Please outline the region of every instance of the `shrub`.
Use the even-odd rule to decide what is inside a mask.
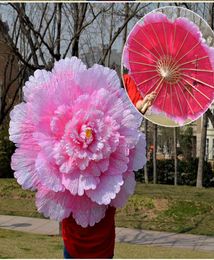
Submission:
[[[10,166],[11,157],[14,152],[15,148],[15,146],[9,139],[8,134],[8,130],[6,129],[1,129],[0,132],[0,178],[12,178],[13,176],[13,171]]]
[[[182,161],[178,160],[178,173],[177,180],[179,185],[186,185],[195,186],[196,184],[197,173],[198,163],[198,158],[196,159],[192,159],[188,161]],[[166,159],[168,160],[157,160],[157,182],[161,184],[174,184],[174,160],[170,159]],[[206,187],[214,187],[214,174],[212,170],[211,165],[209,162],[205,161],[204,163],[204,167],[203,186]],[[151,160],[147,162],[147,164],[149,181],[152,182],[153,180],[153,167],[152,160]],[[144,182],[144,173],[143,169],[137,172],[136,173],[136,177],[137,181]]]

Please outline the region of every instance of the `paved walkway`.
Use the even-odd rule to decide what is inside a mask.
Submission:
[[[187,234],[179,234],[173,233],[152,231],[140,230],[125,228],[116,228],[116,242],[124,242],[128,243],[148,245],[169,247],[180,248],[186,248],[194,250],[199,250],[214,251],[214,237],[193,235]],[[32,218],[26,217],[8,216],[0,215],[0,228],[8,229],[39,234],[54,235],[59,235],[59,223],[56,221],[45,219]]]

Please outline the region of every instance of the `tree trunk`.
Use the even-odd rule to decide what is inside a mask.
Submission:
[[[209,14],[208,23],[213,31],[214,27],[214,3],[210,3],[208,4],[209,6]]]
[[[153,183],[156,184],[157,184],[157,164],[156,160],[157,148],[157,126],[155,123],[153,126]]]
[[[174,150],[174,185],[177,185],[177,162],[178,164],[177,157],[177,129],[176,126],[173,130],[174,144],[173,142],[174,147],[173,152]]]
[[[146,161],[147,159],[148,144],[147,146],[148,139],[148,123],[147,119],[144,119],[144,130],[145,134],[146,146]],[[144,167],[144,174],[145,184],[148,184],[149,183],[148,178],[148,174],[147,161]]]
[[[210,109],[208,109],[206,113],[214,129],[214,113],[213,115]]]
[[[123,41],[122,52],[123,50],[123,46],[125,45],[127,38],[128,25],[127,23],[124,29],[123,37]],[[125,3],[125,7],[124,5],[125,11],[125,20],[127,20],[129,15],[129,3]]]
[[[56,46],[56,60],[60,60],[61,56],[61,34],[62,18],[62,3],[58,3],[57,6],[57,31]]]
[[[114,10],[114,4],[112,4],[111,17],[110,32],[109,39],[109,43],[112,39],[114,26],[113,22]],[[111,63],[111,48],[108,55],[107,64],[107,66],[110,67]]]
[[[198,166],[197,175],[196,187],[201,188],[203,187],[203,170],[204,162],[206,147],[206,141],[207,131],[207,127],[208,119],[207,114],[206,112],[203,116],[202,126],[201,133],[200,147],[199,158]]]
[[[75,3],[74,6],[75,10],[74,15],[75,13],[74,24],[74,34],[76,34],[76,36],[73,42],[72,51],[72,56],[80,57],[79,56],[79,47],[80,33],[79,33],[83,25],[85,18],[87,10],[87,3],[85,4],[79,4]]]

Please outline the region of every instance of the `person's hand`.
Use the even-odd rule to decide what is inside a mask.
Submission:
[[[150,101],[152,103],[157,94],[154,90],[153,92],[152,92],[145,96],[144,101],[146,102]]]
[[[143,114],[145,114],[148,108],[151,107],[152,103],[157,95],[158,94],[154,91],[145,96],[143,100],[139,100],[136,104],[137,109]]]

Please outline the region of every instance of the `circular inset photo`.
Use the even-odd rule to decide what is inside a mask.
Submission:
[[[205,20],[195,13],[185,8],[171,6],[157,9],[146,15],[134,26],[129,35],[125,44],[122,57],[122,74],[124,86],[130,99],[135,107],[143,114],[145,118],[156,124],[170,127],[183,126],[199,118],[207,110],[214,100],[214,47],[214,34],[212,30]]]

